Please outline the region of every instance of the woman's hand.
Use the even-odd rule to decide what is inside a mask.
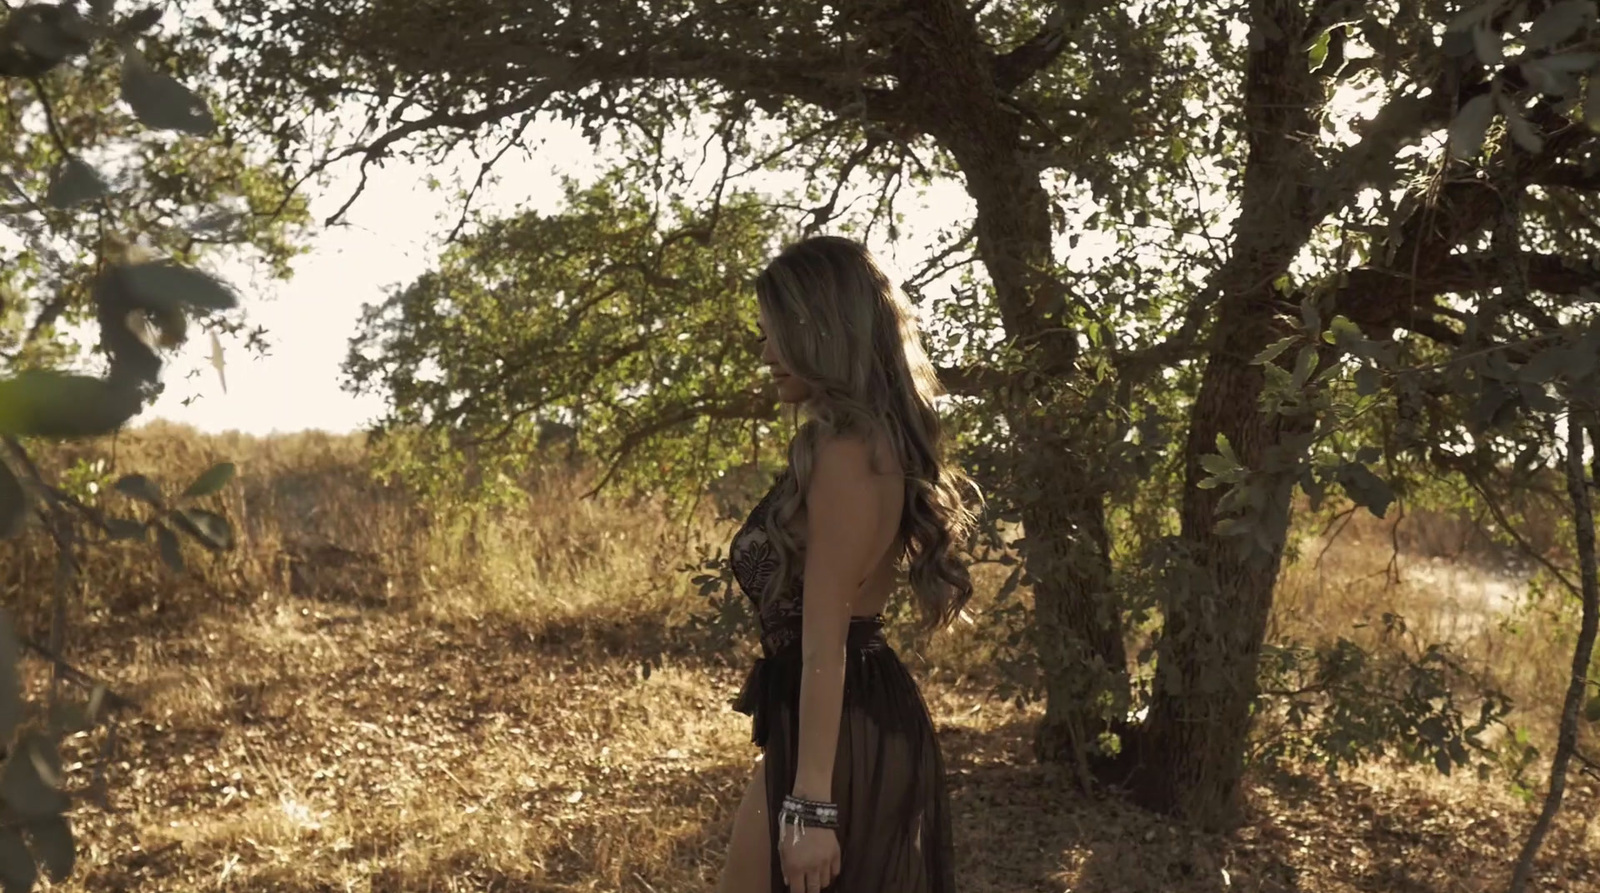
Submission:
[[[841,850],[836,833],[833,829],[812,827],[804,828],[797,837],[795,828],[780,824],[779,854],[784,878],[790,893],[819,893],[838,876],[841,866]]]

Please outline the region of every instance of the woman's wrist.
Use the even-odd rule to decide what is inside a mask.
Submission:
[[[808,778],[802,775],[797,775],[795,783],[792,788],[791,795],[797,798],[816,801],[831,802],[832,798],[831,783],[822,782],[821,780]]]

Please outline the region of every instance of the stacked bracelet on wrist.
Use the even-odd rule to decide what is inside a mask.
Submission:
[[[793,828],[796,840],[807,827],[831,829],[837,830],[839,826],[839,809],[836,804],[820,801],[809,800],[789,795],[784,799],[779,815],[780,830],[784,827]]]

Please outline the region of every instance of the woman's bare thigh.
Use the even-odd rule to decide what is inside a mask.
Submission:
[[[718,893],[771,893],[770,834],[768,827],[764,763],[758,761],[736,812],[726,863],[718,887]]]

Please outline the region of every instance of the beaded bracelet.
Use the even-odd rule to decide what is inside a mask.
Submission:
[[[798,840],[806,828],[811,827],[837,830],[839,826],[839,809],[836,804],[820,801],[809,800],[789,795],[784,800],[779,816],[780,827],[788,827],[793,829],[794,839]]]

